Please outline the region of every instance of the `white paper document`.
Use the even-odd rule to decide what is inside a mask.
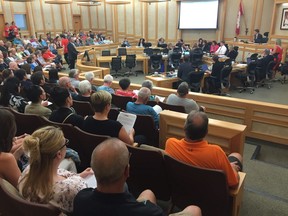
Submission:
[[[129,134],[131,130],[134,126],[137,116],[137,115],[129,113],[124,112],[120,112],[118,116],[117,121],[119,121],[124,127],[128,134]]]
[[[97,186],[97,182],[95,177],[96,176],[92,174],[88,176],[83,180],[85,180],[88,186],[88,187],[92,188],[96,188]]]
[[[156,113],[158,114],[163,110],[159,105],[155,105],[153,108]]]

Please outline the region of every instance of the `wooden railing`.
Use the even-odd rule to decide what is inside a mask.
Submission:
[[[227,155],[233,152],[237,152],[243,155],[245,135],[246,126],[225,121],[217,120],[209,118],[208,134],[205,139],[209,140],[209,143],[213,143],[218,145],[225,151]],[[160,130],[159,135],[159,141],[160,147],[164,149],[166,141],[168,138],[172,137],[180,139],[186,137],[183,128],[188,114],[180,113],[168,110],[163,110],[165,111],[160,112],[160,122],[159,126]]]

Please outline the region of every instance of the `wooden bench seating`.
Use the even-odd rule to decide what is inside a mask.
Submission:
[[[159,149],[150,147],[138,148],[127,146],[128,149],[131,154],[130,161],[130,175],[127,181],[130,192],[137,197],[146,188],[152,189],[158,199],[163,200],[167,200],[171,199],[173,208],[174,205],[182,209],[191,204],[200,206],[203,215],[223,215],[235,216],[239,215],[244,187],[244,184],[246,173],[239,172],[239,184],[237,188],[233,189],[228,188],[225,174],[220,170],[213,170],[191,166],[176,160],[168,156]]]
[[[242,124],[247,126],[246,135],[248,137],[264,140],[284,145],[288,145],[288,136],[287,132],[288,118],[288,106],[286,105],[277,104],[229,97],[224,97],[212,95],[190,92],[187,97],[193,99],[199,104],[206,107],[206,112],[210,118],[216,119],[238,124]],[[172,93],[176,93],[177,90],[158,87],[153,87],[152,94],[166,97]],[[132,83],[130,86],[130,90],[140,90],[141,85]],[[98,86],[103,84],[103,79],[94,79],[93,83]],[[112,87],[115,89],[119,89],[118,81],[113,81]],[[82,75],[79,79],[83,79]]]

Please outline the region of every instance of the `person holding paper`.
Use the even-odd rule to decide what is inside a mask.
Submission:
[[[151,115],[154,120],[156,126],[158,129],[159,123],[159,116],[151,106],[145,104],[148,102],[151,95],[151,91],[147,88],[146,87],[142,87],[139,91],[137,100],[135,101],[137,102],[128,102],[126,106],[126,111],[134,114],[147,115]]]
[[[104,135],[112,137],[116,137],[120,139],[122,141],[130,145],[133,145],[134,141],[134,134],[135,132],[133,128],[130,130],[129,135],[126,131],[124,127],[120,122],[108,119],[108,114],[111,108],[111,104],[112,98],[111,94],[106,91],[102,90],[101,90],[91,95],[91,103],[96,113],[92,116],[88,116],[84,121],[83,126],[83,130],[87,132],[99,135]]]

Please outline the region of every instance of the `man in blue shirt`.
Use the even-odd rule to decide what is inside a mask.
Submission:
[[[104,84],[102,86],[98,87],[98,91],[103,90],[109,92],[110,94],[114,94],[115,93],[114,89],[111,88],[112,82],[113,82],[113,78],[110,74],[106,74],[108,75],[105,75],[103,81],[104,79]]]
[[[128,102],[126,106],[126,111],[130,113],[144,115],[151,115],[155,123],[155,125],[158,129],[159,121],[159,116],[151,106],[147,105],[146,104],[150,98],[151,92],[147,87],[142,87],[139,91],[137,100],[135,101],[137,102]]]

